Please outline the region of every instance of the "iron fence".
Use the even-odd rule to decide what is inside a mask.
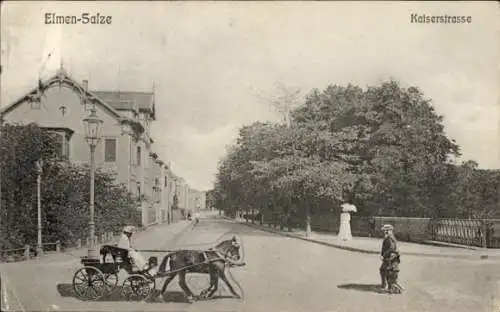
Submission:
[[[390,224],[394,226],[394,232],[397,238],[402,241],[415,242],[433,241],[479,247],[496,248],[500,248],[500,219],[442,219],[420,218],[390,217],[361,217],[353,216],[351,220],[352,235],[359,236],[384,237],[381,228],[383,224]]]

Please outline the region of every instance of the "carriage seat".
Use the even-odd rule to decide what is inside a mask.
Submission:
[[[105,262],[106,257],[109,253],[112,257],[115,263],[118,256],[120,257],[122,261],[130,263],[130,259],[128,255],[128,250],[126,249],[121,248],[117,247],[117,243],[112,245],[103,245],[100,250],[100,253],[102,257],[103,262]]]

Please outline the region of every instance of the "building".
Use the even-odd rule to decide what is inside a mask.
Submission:
[[[201,191],[193,189],[189,189],[189,200],[188,209],[186,209],[192,213],[197,212],[199,212],[206,209],[206,192]]]
[[[87,163],[89,159],[89,148],[85,139],[83,119],[89,115],[91,107],[95,107],[99,118],[103,120],[101,142],[96,148],[95,159],[96,167],[108,172],[115,176],[116,183],[124,185],[140,202],[143,226],[170,221],[174,191],[187,187],[184,181],[182,187],[174,189],[172,184],[174,176],[170,169],[154,150],[154,142],[150,132],[150,127],[156,116],[154,91],[146,92],[91,91],[87,80],[79,82],[73,78],[61,67],[54,76],[44,81],[39,81],[38,85],[15,101],[0,110],[1,117],[7,122],[28,124],[33,122],[46,129],[59,135],[60,141],[60,155],[72,163]]]

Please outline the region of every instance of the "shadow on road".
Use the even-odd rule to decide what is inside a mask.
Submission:
[[[166,291],[162,299],[159,295],[159,290],[155,290],[150,299],[146,300],[146,302],[153,303],[158,302],[181,303],[186,303],[188,302],[183,292],[179,291]],[[95,300],[99,302],[104,302],[129,301],[121,295],[122,286],[117,286],[115,290],[106,297]],[[76,295],[71,284],[58,284],[57,287],[58,293],[63,297],[67,297],[74,298],[80,300]]]
[[[380,284],[363,284],[349,283],[351,284],[346,284],[338,285],[337,287],[341,289],[353,290],[360,291],[369,292],[380,293],[384,293],[380,288]]]

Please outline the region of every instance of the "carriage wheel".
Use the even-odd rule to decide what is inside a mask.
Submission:
[[[108,294],[109,294],[116,290],[116,289],[118,282],[118,278],[117,274],[113,273],[108,273],[110,274],[104,274],[104,279]]]
[[[135,274],[127,277],[123,283],[122,292],[123,295],[126,299],[136,301],[140,301],[148,299],[153,291],[154,291],[156,286],[154,278],[148,278],[142,275]]]
[[[105,284],[104,274],[98,269],[94,267],[87,267],[87,266],[80,269],[74,274],[73,281],[73,288],[78,298],[84,300],[97,300],[101,298],[107,294],[107,288]]]

